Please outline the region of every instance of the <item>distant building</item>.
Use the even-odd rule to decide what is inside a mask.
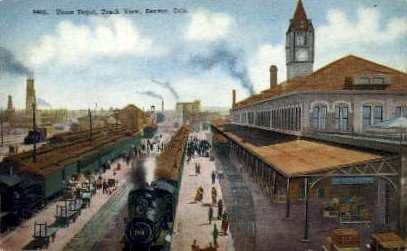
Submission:
[[[183,125],[184,124],[196,124],[196,123],[200,118],[201,108],[201,104],[200,100],[196,100],[193,102],[177,102],[176,105],[176,111],[177,115],[181,117]]]
[[[150,118],[150,114],[147,112],[145,112],[136,106],[131,104],[129,105],[128,105],[122,109],[113,111],[114,115],[121,124],[123,124],[124,128],[128,131],[139,130],[144,126],[151,123]]]

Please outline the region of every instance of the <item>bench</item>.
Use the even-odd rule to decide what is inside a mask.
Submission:
[[[34,232],[32,236],[36,242],[37,241],[41,243],[41,244],[45,244],[47,248],[51,239],[52,239],[53,242],[55,239],[56,233],[58,229],[58,228],[53,227],[49,227],[47,223],[39,223],[35,222],[34,225]]]

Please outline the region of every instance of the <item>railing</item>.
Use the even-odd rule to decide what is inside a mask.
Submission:
[[[371,142],[380,143],[388,143],[394,145],[407,145],[407,132],[393,133],[379,134],[381,133],[364,133],[346,132],[328,131],[308,130],[303,132],[304,136],[310,135],[329,140],[335,138],[346,138],[354,140]]]

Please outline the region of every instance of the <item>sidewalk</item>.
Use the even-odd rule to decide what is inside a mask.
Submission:
[[[184,166],[181,185],[179,193],[179,200],[174,225],[174,229],[171,246],[171,250],[184,251],[190,251],[193,240],[196,239],[198,244],[201,248],[208,246],[210,242],[213,244],[213,235],[212,233],[215,223],[219,232],[221,231],[221,220],[217,220],[217,215],[218,207],[213,207],[214,211],[214,220],[209,226],[208,217],[208,205],[212,203],[211,194],[212,183],[211,180],[211,174],[215,167],[215,162],[210,161],[209,158],[198,157],[192,159],[188,165],[185,162]],[[219,246],[217,250],[234,250],[232,237],[229,231],[227,236],[219,235],[217,241]],[[203,202],[193,203],[196,190],[200,185],[204,189]],[[217,178],[214,185],[217,190],[217,200],[221,199],[222,195],[218,179]],[[195,176],[195,163],[200,163],[201,167],[201,173]],[[224,203],[224,210],[226,209]]]
[[[48,250],[62,250],[80,231],[88,222],[102,207],[110,198],[114,196],[121,186],[128,180],[131,169],[131,165],[127,166],[125,161],[121,160],[112,163],[112,169],[108,170],[102,176],[106,178],[113,177],[113,167],[116,167],[117,163],[120,162],[122,167],[121,171],[118,171],[115,177],[117,178],[119,182],[118,187],[110,196],[102,193],[102,189],[98,189],[95,196],[94,195],[91,199],[90,207],[82,209],[80,216],[77,219],[75,223],[70,223],[68,227],[58,229],[54,243],[51,241],[48,247]],[[50,204],[42,211],[35,215],[27,221],[22,223],[18,228],[3,238],[0,242],[0,250],[21,250],[32,241],[32,237],[34,225],[34,222],[51,224],[55,221],[56,205],[62,205],[64,202],[58,201]]]

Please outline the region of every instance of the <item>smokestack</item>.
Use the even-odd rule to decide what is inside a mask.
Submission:
[[[32,111],[32,107],[33,105],[36,101],[35,89],[34,84],[34,80],[33,78],[29,76],[27,79],[26,84],[26,112],[29,113]]]
[[[7,110],[12,110],[13,108],[12,96],[10,95],[8,95],[8,97]]]
[[[162,112],[164,112],[164,101],[163,99],[161,104],[162,108]]]
[[[270,68],[270,88],[274,88],[277,84],[277,66],[273,65],[271,65]]]
[[[232,91],[232,107],[234,107],[236,103],[236,91],[234,88]]]

